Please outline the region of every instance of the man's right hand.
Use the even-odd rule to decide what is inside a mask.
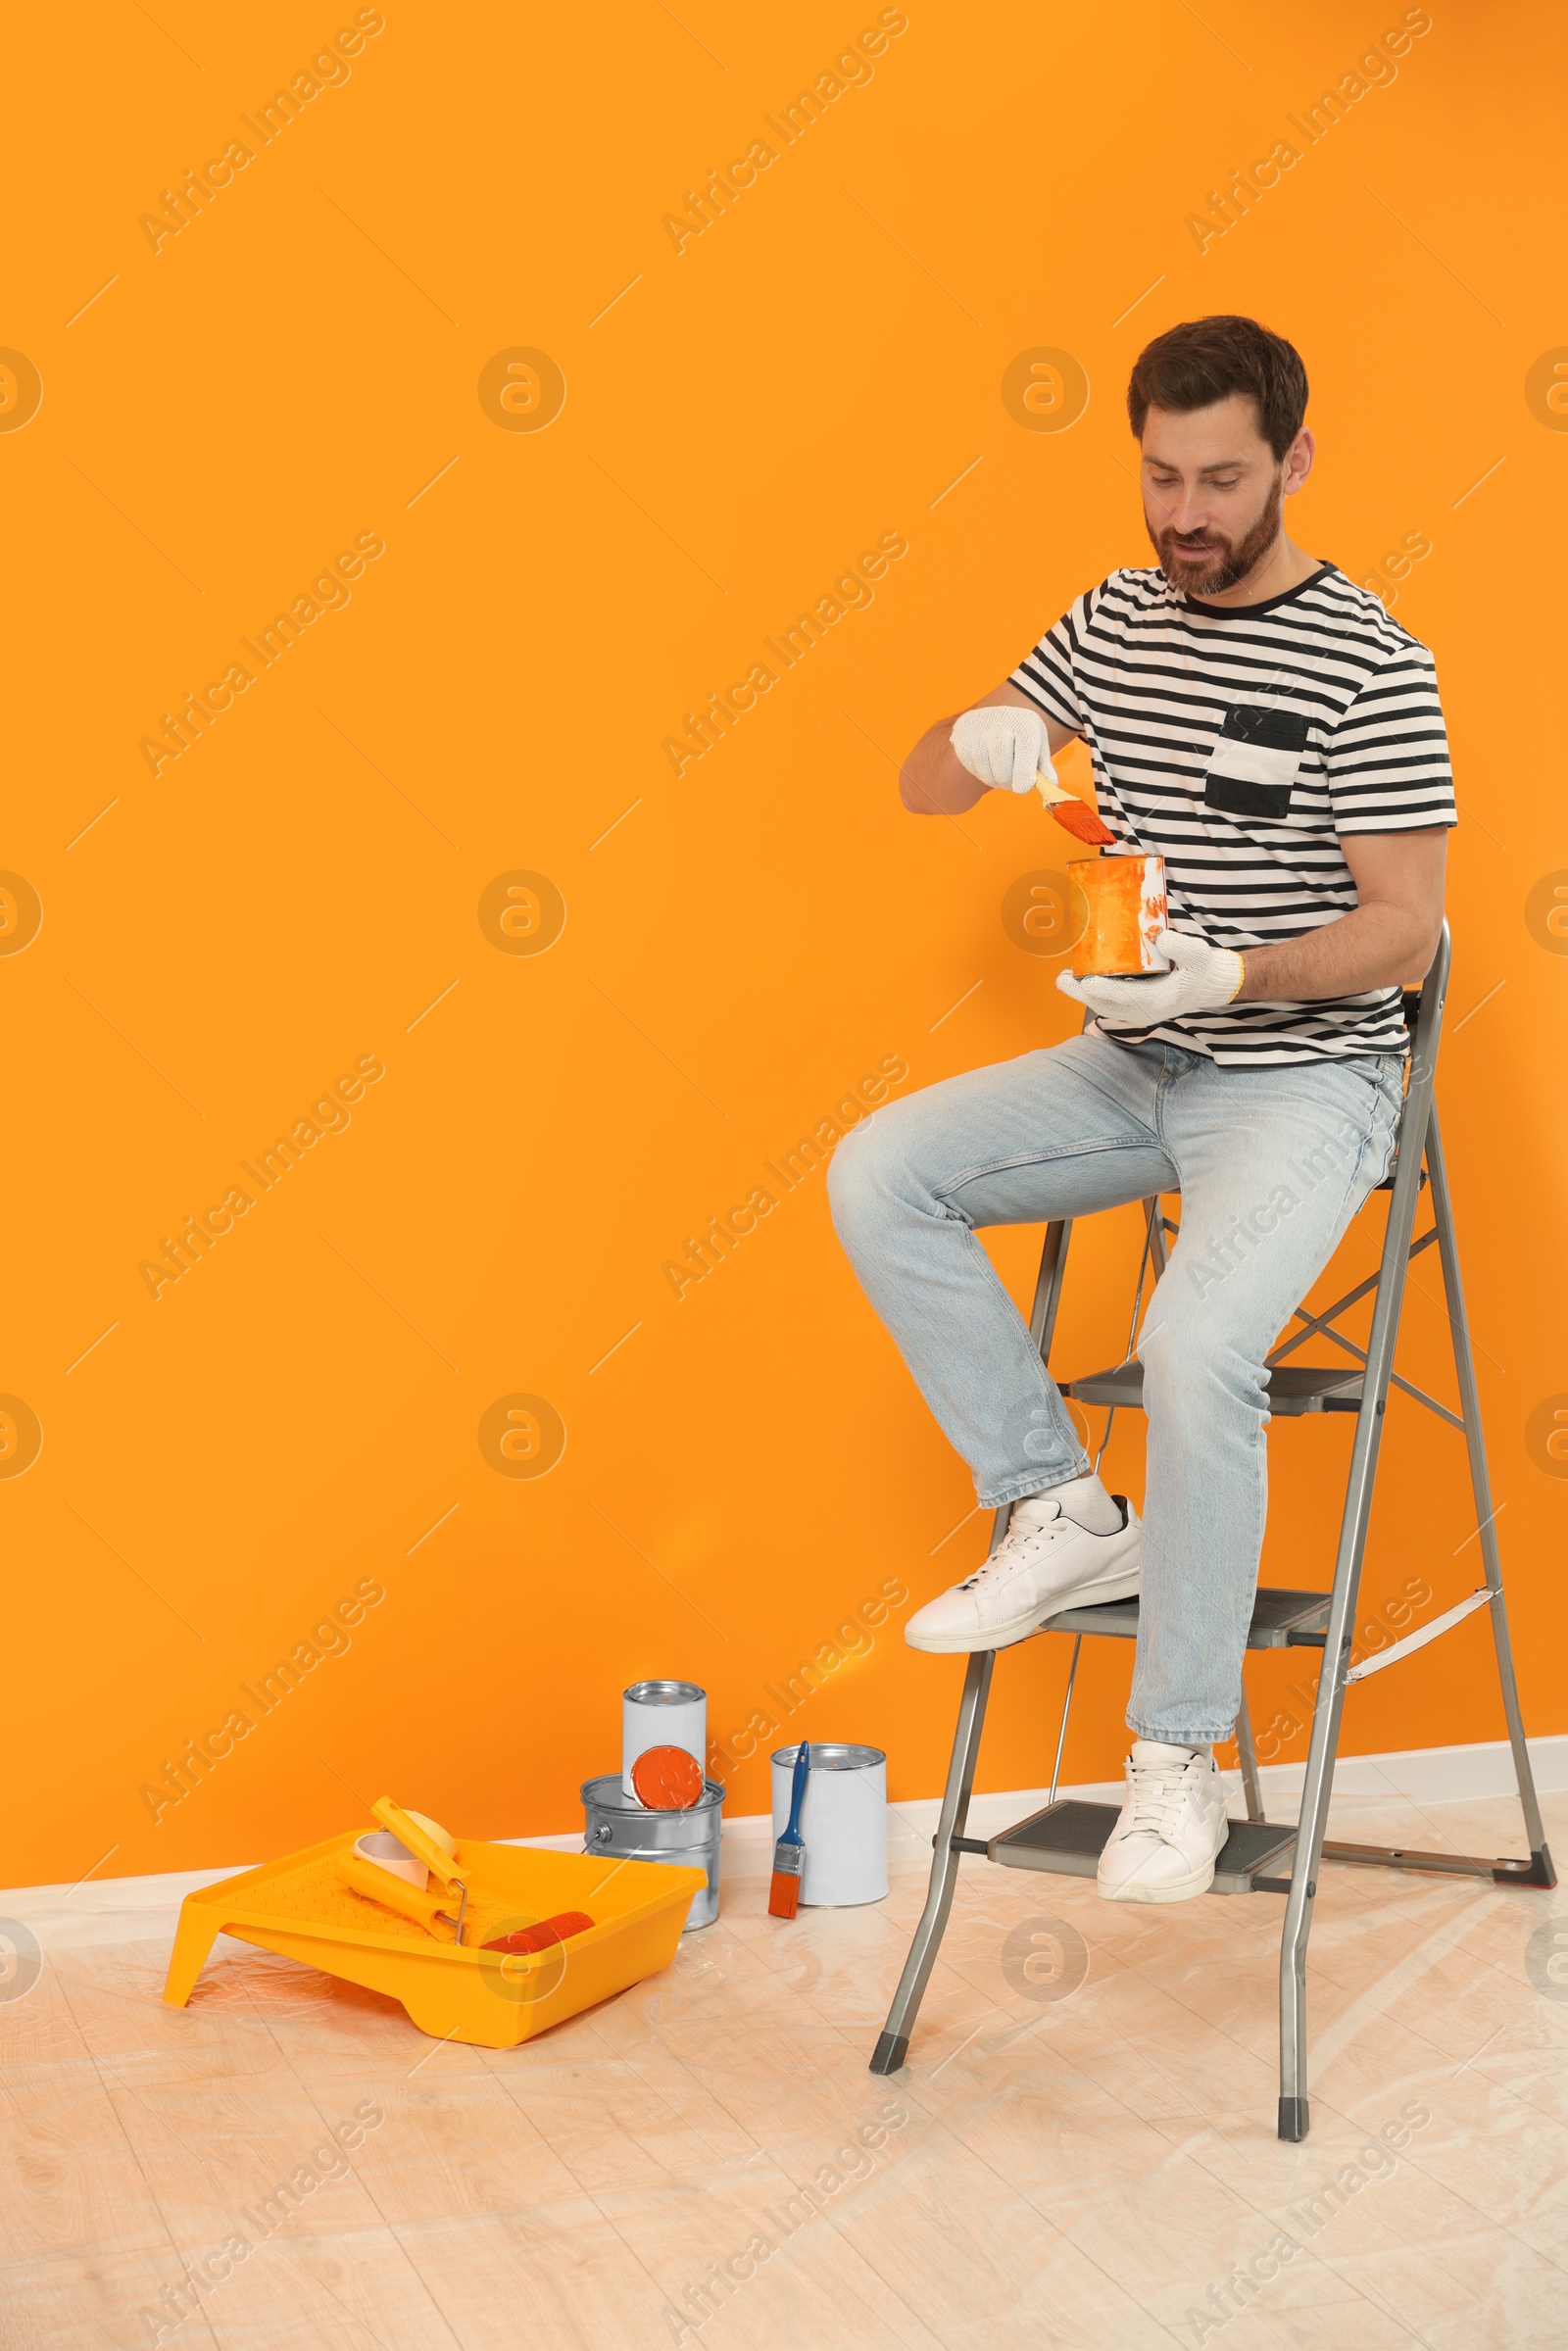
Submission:
[[[1055,780],[1044,717],[1035,710],[1007,705],[975,708],[959,715],[949,737],[954,751],[964,769],[984,786],[1021,793],[1034,789],[1039,772]]]

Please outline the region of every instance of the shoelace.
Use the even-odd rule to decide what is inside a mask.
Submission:
[[[957,1589],[968,1592],[975,1589],[996,1573],[1015,1566],[1036,1545],[1047,1546],[1075,1522],[1060,1514],[1054,1519],[1039,1524],[1009,1530],[1001,1546],[972,1575],[961,1582]]]
[[[1150,1763],[1136,1764],[1129,1761],[1128,1767],[1133,1812],[1126,1834],[1151,1833],[1164,1841],[1173,1841],[1174,1817],[1182,1807],[1193,1763],[1183,1766]]]

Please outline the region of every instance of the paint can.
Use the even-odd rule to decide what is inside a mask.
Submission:
[[[1168,923],[1164,861],[1159,855],[1117,855],[1068,861],[1072,926],[1074,931],[1073,971],[1079,979],[1098,976],[1127,978],[1156,976],[1169,968],[1153,944]]]
[[[681,1746],[695,1758],[700,1770],[706,1774],[707,1739],[707,1700],[705,1690],[689,1682],[654,1679],[636,1683],[623,1692],[622,1789],[629,1801],[636,1801],[631,1776],[633,1763],[649,1748],[665,1745]]]
[[[721,1784],[707,1779],[701,1801],[683,1810],[657,1811],[647,1809],[625,1793],[618,1775],[611,1774],[583,1783],[581,1790],[585,1816],[584,1850],[590,1855],[701,1868],[708,1873],[708,1886],[694,1897],[684,1932],[689,1933],[710,1925],[717,1915],[719,1889],[721,1812],[725,1791]]]
[[[865,1745],[812,1740],[800,1827],[806,1856],[799,1900],[805,1906],[851,1906],[881,1900],[888,1892],[886,1757],[883,1751]],[[775,1841],[789,1822],[792,1775],[799,1747],[777,1749],[771,1756],[772,1828]]]

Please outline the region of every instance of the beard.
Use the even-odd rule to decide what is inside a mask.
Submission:
[[[1232,540],[1210,526],[1199,534],[1180,535],[1171,528],[1156,532],[1146,514],[1146,527],[1163,572],[1172,585],[1200,598],[1225,592],[1244,579],[1272,548],[1283,531],[1283,512],[1276,482],[1270,489],[1256,519],[1239,539]]]

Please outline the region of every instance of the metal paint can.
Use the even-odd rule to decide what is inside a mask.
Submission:
[[[707,1701],[705,1690],[688,1682],[657,1679],[637,1683],[624,1690],[621,1787],[628,1800],[636,1801],[630,1771],[639,1756],[649,1748],[664,1745],[679,1746],[693,1755],[700,1769],[706,1773],[707,1738]]]
[[[718,1909],[722,1803],[726,1792],[720,1783],[705,1779],[705,1792],[699,1803],[681,1810],[650,1811],[625,1793],[618,1775],[611,1774],[585,1782],[581,1788],[585,1817],[584,1849],[587,1854],[705,1869],[708,1886],[694,1897],[684,1930],[687,1934],[711,1924]]]
[[[1152,977],[1170,968],[1155,950],[1154,942],[1169,922],[1163,858],[1158,855],[1114,855],[1068,861],[1071,924],[1074,931],[1073,971],[1079,977]]]
[[[800,1898],[808,1906],[852,1906],[880,1900],[888,1892],[886,1753],[865,1745],[810,1740],[810,1763],[802,1809],[801,1832],[806,1853]],[[792,1776],[798,1748],[792,1745],[771,1755],[772,1825],[775,1841],[788,1823]]]

